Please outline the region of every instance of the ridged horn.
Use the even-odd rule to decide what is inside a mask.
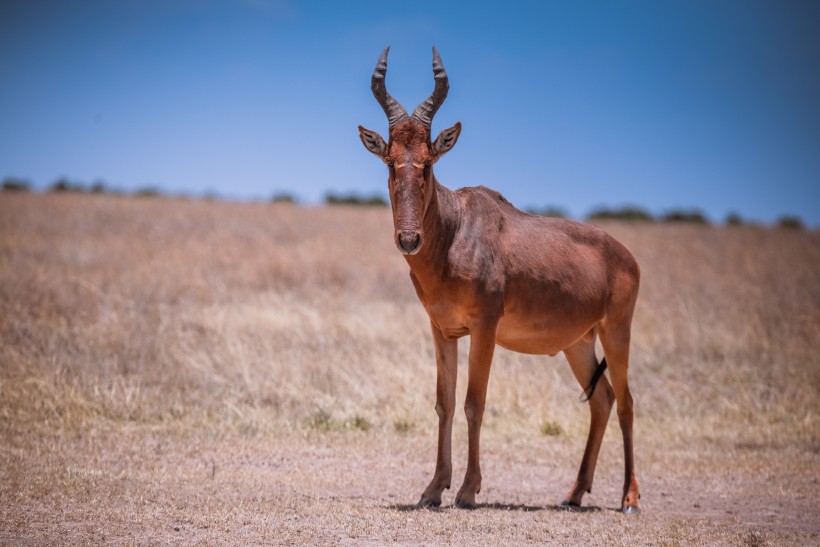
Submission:
[[[398,122],[407,117],[407,112],[386,90],[385,78],[387,67],[387,58],[390,47],[388,46],[383,51],[378,61],[372,76],[371,87],[373,93],[378,102],[382,107],[386,114],[391,128]]]
[[[433,68],[435,83],[434,91],[431,96],[417,107],[413,113],[413,117],[423,123],[427,128],[431,127],[433,117],[447,96],[449,88],[449,81],[437,49],[433,45]]]

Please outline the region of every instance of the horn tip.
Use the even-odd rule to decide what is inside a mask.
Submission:
[[[433,46],[433,65],[434,73],[441,69],[443,72],[443,65],[440,54],[435,46]],[[436,78],[440,77],[437,73]]]

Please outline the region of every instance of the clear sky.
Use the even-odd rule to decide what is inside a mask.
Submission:
[[[226,0],[1,0],[0,5],[0,177],[22,177],[43,188],[62,176],[88,184],[98,179],[126,191],[153,185],[167,192],[214,193],[235,198],[268,198],[276,191],[290,192],[306,203],[320,202],[327,191],[386,194],[386,167],[362,147],[356,129],[358,123],[386,135],[387,119],[370,92],[370,76],[381,49],[390,44],[387,89],[410,111],[432,92],[431,45],[437,45],[450,78],[450,94],[433,122],[434,134],[460,120],[464,127],[457,146],[435,166],[437,178],[449,188],[482,184],[495,188],[520,207],[555,205],[580,218],[597,206],[640,205],[657,214],[678,207],[700,208],[716,222],[735,210],[745,219],[772,221],[782,214],[796,214],[812,226],[820,225],[820,1],[737,0],[517,2]]]

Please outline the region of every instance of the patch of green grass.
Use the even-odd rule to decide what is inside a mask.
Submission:
[[[403,419],[398,419],[393,422],[394,430],[398,433],[405,434],[411,432],[414,428],[414,424],[410,421]]]
[[[541,425],[540,431],[543,435],[548,436],[561,436],[564,432],[562,428],[558,423],[553,421],[545,420]]]
[[[367,418],[361,415],[357,414],[348,419],[344,420],[333,419],[332,414],[323,409],[319,409],[311,415],[308,420],[308,427],[314,430],[322,432],[354,430],[365,431],[369,431],[374,426]]]
[[[345,422],[349,429],[352,429],[364,431],[368,431],[372,428],[372,424],[364,417],[359,414],[355,415],[349,420]]]
[[[334,427],[334,421],[331,414],[321,408],[311,415],[308,421],[309,427],[318,431],[331,431]]]

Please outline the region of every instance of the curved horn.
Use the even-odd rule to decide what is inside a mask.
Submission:
[[[383,51],[378,61],[372,76],[371,87],[373,93],[378,102],[382,107],[386,114],[391,128],[398,122],[407,117],[407,112],[386,90],[385,78],[387,67],[387,57],[390,47],[388,46]]]
[[[449,81],[437,49],[433,45],[433,66],[435,85],[432,95],[414,110],[413,117],[423,123],[427,128],[431,127],[432,120],[436,112],[444,101],[448,93],[449,87]]]

